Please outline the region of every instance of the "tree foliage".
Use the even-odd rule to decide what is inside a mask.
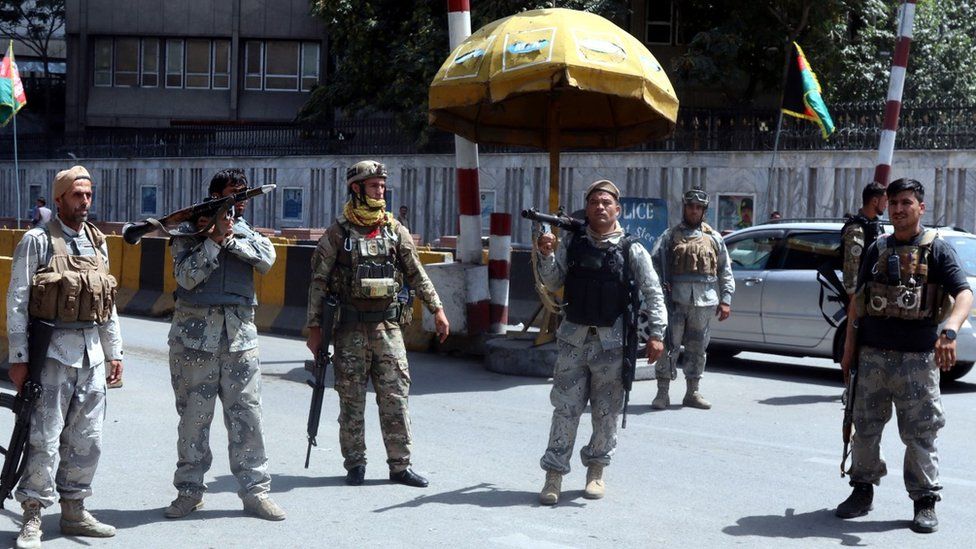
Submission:
[[[0,35],[22,43],[34,52],[44,63],[45,77],[49,73],[47,64],[49,47],[53,36],[63,29],[65,12],[64,0],[0,0]]]
[[[336,109],[346,115],[385,113],[393,115],[401,129],[422,139],[427,127],[427,93],[429,84],[450,51],[447,18],[447,0],[433,0],[429,2],[405,2],[401,0],[312,0],[312,11],[326,23],[334,64],[325,84],[317,88],[299,114],[299,120],[307,122],[328,122]],[[528,10],[552,6],[552,0],[478,0],[472,7],[472,30],[502,17]],[[620,16],[628,4],[627,0],[564,0],[556,3],[560,7],[589,11],[610,17]]]

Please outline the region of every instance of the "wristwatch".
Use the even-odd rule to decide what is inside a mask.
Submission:
[[[957,332],[954,330],[949,329],[946,329],[942,330],[941,335],[943,335],[950,341],[955,341],[957,338]]]

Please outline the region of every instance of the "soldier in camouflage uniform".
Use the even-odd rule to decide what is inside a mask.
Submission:
[[[195,226],[185,222],[180,231],[207,230],[203,235],[174,237],[171,241],[177,285],[175,310],[169,335],[171,378],[180,421],[178,428],[178,462],[173,481],[179,495],[165,511],[166,518],[180,518],[201,507],[205,489],[204,478],[212,463],[209,438],[217,397],[221,399],[229,440],[229,458],[231,471],[238,481],[245,512],[267,520],[283,520],[286,513],[268,496],[271,481],[267,468],[261,413],[260,374],[257,331],[254,322],[256,299],[253,276],[255,270],[263,274],[270,270],[276,258],[275,248],[266,237],[252,229],[242,216],[246,205],[242,202],[215,220],[200,218]],[[229,196],[246,188],[247,182],[242,170],[231,169],[218,172],[211,181],[208,192],[211,197]]]
[[[856,366],[853,411],[852,463],[850,475],[853,492],[836,510],[837,516],[844,518],[863,516],[872,509],[874,487],[887,472],[880,448],[883,428],[890,418],[894,404],[900,436],[906,447],[904,463],[904,483],[914,504],[913,531],[924,533],[936,531],[938,524],[934,503],[939,500],[938,456],[935,445],[938,431],[946,424],[939,389],[940,371],[951,370],[956,360],[956,335],[971,310],[973,295],[954,249],[932,229],[924,229],[920,222],[925,210],[924,189],[918,181],[900,178],[889,185],[886,192],[894,234],[880,237],[868,250],[861,265],[856,296],[848,312],[849,322],[842,365],[847,380]],[[945,318],[941,333],[937,326]]]
[[[410,378],[400,325],[408,321],[413,311],[402,293],[406,281],[434,315],[437,332],[443,342],[449,332],[449,324],[440,300],[420,261],[409,231],[385,210],[386,168],[378,162],[367,160],[354,165],[347,170],[347,184],[350,198],[344,206],[343,213],[319,241],[312,259],[312,281],[309,292],[307,325],[309,333],[307,345],[315,356],[322,342],[321,323],[322,300],[329,294],[337,295],[340,305],[333,340],[334,349],[335,387],[340,399],[340,443],[348,485],[360,485],[364,482],[366,459],[364,420],[367,383],[371,379],[375,391],[391,480],[409,486],[426,487],[429,482],[410,468],[410,424],[407,407]]]
[[[880,216],[884,214],[887,203],[884,186],[877,182],[873,182],[865,186],[862,192],[862,205],[857,214],[848,217],[842,229],[841,255],[843,260],[843,283],[848,295],[853,295],[856,289],[858,273],[863,255],[868,248],[883,232]]]
[[[683,219],[681,223],[665,231],[656,242],[653,256],[655,265],[664,280],[666,298],[669,302],[670,347],[676,353],[684,344],[684,349],[680,356],[687,387],[682,405],[707,410],[712,406],[699,392],[699,384],[705,368],[710,319],[716,315],[721,322],[729,318],[735,283],[726,246],[720,234],[703,221],[709,203],[707,193],[699,189],[691,189],[683,196]],[[670,405],[669,384],[677,375],[673,361],[665,356],[655,366],[658,391],[651,408],[662,410]]]
[[[42,391],[35,403],[29,434],[29,452],[25,471],[15,495],[24,510],[24,521],[15,545],[19,548],[40,547],[41,527],[40,512],[55,503],[55,490],[60,496],[61,511],[60,528],[64,535],[107,537],[115,536],[115,528],[99,522],[85,509],[84,499],[92,494],[91,484],[100,458],[102,426],[105,414],[106,382],[120,382],[122,377],[122,345],[118,317],[114,306],[115,282],[108,269],[108,253],[104,235],[86,220],[92,200],[92,181],[86,168],[77,166],[56,174],[53,194],[59,213],[47,226],[32,229],[23,236],[14,253],[7,302],[10,377],[19,392],[28,378],[28,316],[53,321],[55,328],[40,378]],[[75,307],[72,315],[58,298],[60,281],[51,277],[70,271],[77,273],[86,269],[88,273],[76,299],[78,303],[100,300],[99,312],[91,317]],[[48,286],[49,296],[54,298],[49,311],[37,290],[43,278],[54,283],[55,289]],[[91,280],[97,277],[102,287],[101,292],[91,286]]]
[[[593,431],[589,443],[580,450],[583,465],[588,468],[584,496],[590,499],[601,499],[605,493],[603,470],[610,462],[616,446],[617,416],[622,412],[625,393],[622,380],[623,356],[623,314],[627,305],[628,283],[633,280],[641,293],[643,312],[649,319],[648,359],[652,364],[663,352],[663,335],[668,321],[661,288],[647,251],[642,245],[625,235],[617,219],[620,214],[619,189],[607,179],[593,182],[586,192],[586,230],[579,234],[568,233],[554,255],[555,238],[551,233],[540,235],[538,242],[538,272],[545,286],[552,291],[565,287],[565,316],[557,332],[559,352],[554,370],[550,399],[554,408],[548,445],[540,463],[546,474],[545,484],[540,494],[540,502],[546,506],[558,503],[563,475],[570,473],[570,459],[575,443],[579,421],[588,401],[591,407]]]

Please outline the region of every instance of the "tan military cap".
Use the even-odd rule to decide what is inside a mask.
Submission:
[[[610,181],[605,179],[596,181],[589,186],[585,195],[585,199],[588,199],[591,194],[598,191],[606,192],[614,196],[615,199],[619,200],[620,193],[618,188]]]
[[[83,166],[75,166],[69,169],[61,171],[56,175],[53,188],[53,198],[55,199],[60,197],[69,190],[70,190],[76,180],[87,180],[91,183],[91,178],[89,172]]]

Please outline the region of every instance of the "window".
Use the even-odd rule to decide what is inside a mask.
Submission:
[[[183,87],[183,47],[184,45],[182,40],[175,40],[171,39],[166,41],[166,88],[179,88]]]
[[[140,214],[155,214],[157,210],[157,186],[140,186]]]
[[[319,44],[315,43],[307,42],[302,44],[301,88],[302,91],[311,91],[314,86],[318,84],[319,70]]]
[[[808,233],[792,234],[785,240],[785,255],[782,268],[794,270],[815,270],[825,263],[829,264],[832,269],[839,271],[842,267],[840,252],[840,232],[826,232],[824,233]]]
[[[256,41],[248,41],[245,47],[245,90],[260,90],[264,87],[262,85],[263,65],[263,43]]]
[[[230,41],[226,40],[215,40],[213,43],[213,54],[212,89],[229,89],[230,45]]]
[[[646,23],[645,42],[651,44],[661,44],[668,45],[672,44],[673,12],[673,0],[647,0],[645,9]]]
[[[210,89],[211,59],[212,55],[211,50],[211,42],[208,40],[196,39],[190,39],[185,41],[185,73],[186,77],[185,84],[186,88],[199,89]]]
[[[159,65],[159,39],[150,38],[142,40],[141,67],[141,87],[158,87]]]
[[[765,269],[776,243],[778,239],[772,236],[756,236],[727,243],[727,247],[732,264],[734,270],[761,270]]]
[[[114,63],[114,86],[119,87],[129,87],[138,85],[139,47],[139,40],[135,38],[120,38],[115,40]]]
[[[967,236],[951,235],[944,238],[954,249],[958,257],[961,266],[966,275],[971,277],[976,275],[976,239],[971,236]]]
[[[108,87],[112,86],[112,69],[113,41],[109,38],[99,38],[94,41],[94,85],[98,87]]]
[[[286,188],[283,190],[282,215],[283,219],[294,220],[301,220],[303,217],[303,188]]]
[[[292,90],[297,91],[299,87],[299,42],[269,41],[265,45],[265,73],[264,86],[266,90]]]

